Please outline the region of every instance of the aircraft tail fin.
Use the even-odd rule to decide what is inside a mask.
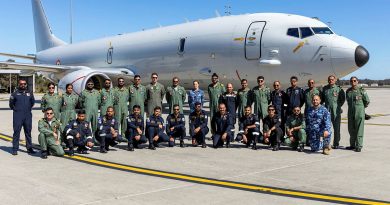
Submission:
[[[32,8],[34,24],[35,35],[36,47],[37,52],[61,45],[65,45],[66,43],[53,35],[46,16],[42,5],[41,0],[31,0],[32,4]]]

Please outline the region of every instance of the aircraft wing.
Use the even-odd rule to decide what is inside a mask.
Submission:
[[[15,70],[28,71],[39,72],[37,71],[46,72],[58,73],[66,71],[70,69],[72,69],[72,67],[59,65],[54,65],[38,64],[24,63],[8,62],[0,61],[0,69],[6,69]]]

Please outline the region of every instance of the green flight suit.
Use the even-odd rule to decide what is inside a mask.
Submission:
[[[286,129],[290,129],[294,127],[302,127],[298,130],[294,130],[293,133],[294,141],[292,142],[289,137],[286,138],[284,142],[287,146],[289,146],[293,148],[297,148],[299,145],[307,143],[306,142],[306,131],[305,133],[306,126],[305,119],[302,114],[301,116],[290,115],[287,119],[285,125]]]
[[[86,89],[81,92],[81,96],[79,98],[80,104],[82,109],[84,109],[86,113],[86,116],[85,121],[91,122],[92,133],[95,137],[95,133],[97,130],[97,121],[99,109],[99,107],[101,103],[101,96],[99,91],[94,89],[90,90]]]
[[[141,115],[144,119],[144,113],[145,109],[144,107],[147,96],[146,87],[140,84],[137,88],[134,84],[132,85],[131,85],[129,89],[130,95],[129,107],[131,114],[134,105],[139,105],[141,108]]]
[[[312,107],[312,98],[316,95],[320,96],[322,99],[321,92],[318,88],[314,87],[311,91],[309,88],[304,91],[305,105],[305,114],[306,114],[308,109],[311,107]]]
[[[57,93],[53,93],[52,95],[48,93],[45,93],[41,100],[41,107],[42,111],[45,111],[45,109],[50,107],[52,108],[54,113],[54,117],[58,119],[61,119],[61,111],[60,113],[62,102],[62,96]]]
[[[54,118],[52,120],[51,124],[48,122],[46,118],[42,118],[38,123],[38,129],[39,133],[38,140],[41,147],[42,151],[49,151],[52,155],[57,156],[64,156],[64,151],[61,145],[60,144],[60,138],[61,128],[62,126],[60,122]],[[56,133],[59,141],[58,145],[56,142],[56,139],[53,134]]]
[[[79,97],[77,94],[73,93],[69,94],[66,93],[62,95],[62,99],[61,116],[62,129],[69,123],[69,121],[76,119],[76,115],[77,115],[76,111],[76,107],[78,103],[79,99]]]
[[[112,89],[107,90],[104,88],[103,88],[100,93],[101,93],[101,99],[100,112],[100,116],[102,116],[106,115],[107,108],[110,106],[114,106],[114,90]]]
[[[346,92],[348,107],[348,129],[350,136],[350,146],[361,149],[363,146],[364,127],[365,115],[365,108],[369,105],[370,101],[366,91],[361,87],[357,87],[356,89],[350,88]]]
[[[162,101],[166,92],[165,89],[165,88],[162,84],[157,82],[155,85],[152,85],[151,83],[146,86],[147,96],[147,112],[149,116],[153,114],[154,110],[155,107],[158,106],[162,108]]]
[[[237,93],[238,107],[238,114],[239,118],[243,117],[244,115],[244,110],[246,106],[251,106],[252,104],[252,92],[249,88],[241,89],[243,88],[239,89]]]
[[[212,119],[215,113],[219,112],[218,107],[219,102],[220,98],[221,95],[226,92],[226,88],[225,87],[222,83],[218,82],[214,85],[215,84],[210,84],[208,87],[209,102],[210,112],[210,119]]]
[[[114,99],[115,113],[115,118],[116,118],[118,122],[118,126],[120,126],[119,130],[120,134],[125,134],[127,128],[127,124],[126,119],[127,118],[129,114],[128,109],[128,104],[130,96],[129,90],[126,86],[121,88],[117,87],[114,90],[114,95],[115,101]]]
[[[178,104],[180,108],[180,114],[183,114],[183,107],[186,97],[186,91],[184,88],[184,87],[178,85],[176,88],[172,86],[169,86],[167,89],[166,95],[166,99],[168,103],[169,107],[169,114],[172,114],[173,112],[173,105]]]
[[[337,85],[329,86],[331,85],[327,85],[323,87],[322,96],[322,102],[324,102],[326,107],[330,113],[331,117],[331,121],[333,126],[334,132],[334,137],[333,146],[339,146],[340,136],[341,116],[342,110],[341,108],[345,102],[345,93],[343,89],[339,86]]]
[[[271,100],[271,93],[270,88],[269,88],[265,86],[261,88],[258,86],[257,86],[252,89],[252,97],[254,104],[254,114],[258,115],[259,117],[259,119],[264,119],[268,114],[267,110]]]

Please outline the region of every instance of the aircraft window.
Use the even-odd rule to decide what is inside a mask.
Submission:
[[[287,32],[287,35],[290,36],[299,38],[299,33],[298,28],[289,28]]]
[[[313,31],[308,27],[301,27],[300,29],[301,33],[301,37],[302,39],[310,36],[314,35]]]
[[[333,34],[333,32],[327,27],[312,27],[312,31],[313,30],[315,34]]]

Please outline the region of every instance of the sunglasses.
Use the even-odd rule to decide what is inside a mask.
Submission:
[[[139,78],[135,78],[137,79],[133,79],[139,81],[141,79]]]
[[[54,89],[56,87],[49,87],[49,89]]]
[[[265,80],[258,80],[258,82],[263,82]]]
[[[268,111],[275,111],[275,109],[268,109]]]
[[[310,84],[314,84],[314,82],[309,82]]]
[[[173,109],[176,110],[181,110],[179,109]]]
[[[274,87],[279,87],[279,85],[274,85]]]
[[[51,113],[46,113],[47,115],[51,115],[55,113],[49,112]]]
[[[87,85],[92,85],[93,86],[95,84],[89,84]]]
[[[357,80],[352,80],[349,82],[357,82]]]
[[[151,77],[154,79],[159,78],[156,76]]]

